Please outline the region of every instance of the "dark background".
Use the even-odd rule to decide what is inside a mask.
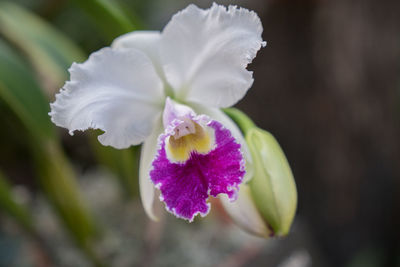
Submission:
[[[340,0],[336,1],[269,1],[252,3],[260,16],[264,26],[264,38],[269,44],[260,52],[250,68],[254,70],[255,84],[238,106],[246,112],[262,127],[273,133],[281,144],[291,164],[299,191],[298,216],[306,221],[319,247],[327,258],[330,266],[344,266],[358,254],[365,253],[367,258],[379,258],[377,266],[399,266],[400,244],[399,228],[400,224],[399,216],[400,140],[399,116],[400,26],[400,2],[364,0],[353,1]]]

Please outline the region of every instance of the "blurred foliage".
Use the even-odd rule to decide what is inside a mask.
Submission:
[[[89,214],[84,204],[78,188],[76,184],[74,174],[68,162],[64,159],[62,151],[57,143],[59,142],[53,126],[48,117],[48,104],[31,70],[27,68],[20,57],[5,43],[1,40],[0,45],[0,96],[8,105],[25,127],[26,138],[30,140],[29,145],[30,152],[37,164],[36,168],[37,170],[39,182],[44,193],[53,206],[73,238],[77,243],[87,251],[91,251],[89,243],[94,237],[95,231],[94,221]]]
[[[71,40],[34,14],[14,4],[8,2],[4,2],[0,4],[0,32],[10,41],[18,47],[29,59],[33,67],[39,74],[41,85],[41,89],[46,90],[46,94],[52,99],[56,93],[68,77],[67,70],[73,61],[81,62],[86,58],[85,53]],[[138,154],[138,149],[117,150],[105,147],[100,145],[94,135],[90,135],[92,148],[100,162],[105,165],[117,174],[121,181],[123,191],[132,196],[137,193],[137,161],[134,156]],[[32,101],[32,104],[36,104],[42,108],[48,108],[48,100],[42,100],[40,101]],[[40,114],[44,115],[44,121],[49,122],[49,117],[41,110]],[[119,8],[114,4],[109,15],[112,17],[114,10]],[[26,84],[19,87],[22,91],[26,90],[29,86]],[[96,5],[105,5],[100,0]],[[10,80],[13,81],[15,77],[10,76]],[[31,25],[32,29],[27,27],[25,25]],[[31,99],[29,95],[25,98]],[[18,72],[12,72],[13,75]],[[38,124],[38,128],[42,127]],[[36,93],[35,96],[40,95]],[[35,90],[39,91],[36,87]]]
[[[25,63],[5,42],[0,40],[0,91],[1,97],[9,106],[23,123],[28,130],[26,133],[36,140],[55,140],[57,139],[54,128],[51,123],[47,114],[49,110],[48,102],[42,93],[40,88],[34,77],[33,71],[29,69]]]
[[[96,265],[101,266],[97,255],[95,255],[93,246],[99,237],[99,226],[95,223],[94,219],[89,211],[76,181],[75,175],[68,161],[60,148],[56,143],[49,142],[47,143],[42,143],[41,146],[34,149],[35,159],[39,182],[42,189],[47,198],[53,206],[55,211],[58,215],[76,243]]]
[[[12,125],[7,134],[16,133],[19,139],[26,140],[14,144],[14,148],[23,145],[31,157],[40,190],[46,197],[73,240],[95,266],[104,266],[93,248],[94,241],[100,237],[100,228],[96,223],[89,211],[77,184],[75,175],[71,165],[61,147],[60,139],[48,115],[49,109],[49,102],[48,97],[52,98],[68,77],[67,68],[75,61],[81,62],[86,58],[85,53],[69,38],[44,20],[27,9],[14,3],[2,1],[0,5],[0,97],[12,113],[0,118],[7,121],[10,115],[16,116],[18,123],[9,122],[4,125]],[[121,187],[128,197],[137,195],[137,165],[139,147],[120,151],[101,146],[93,134],[88,137],[99,162],[107,166],[120,178]],[[93,18],[96,26],[110,40],[119,35],[135,28],[130,20],[115,2],[100,0],[96,1],[74,1],[75,5]],[[14,201],[12,197],[11,188],[4,179],[0,176],[0,206],[24,228],[34,232],[34,236],[38,236],[28,211]],[[42,10],[47,13],[55,7],[51,5]],[[40,9],[42,5],[31,5],[31,8]],[[7,144],[12,150],[13,144]]]
[[[94,134],[91,134],[90,142],[92,149],[95,153],[96,157],[100,164],[102,164],[111,170],[119,179],[122,191],[127,198],[130,198],[139,194],[138,187],[138,172],[139,164],[140,146],[136,146],[127,149],[117,150],[111,147],[101,145]]]
[[[120,35],[137,29],[132,22],[130,18],[126,16],[123,9],[114,1],[108,0],[86,0],[88,1],[73,0],[73,2],[88,14],[93,20],[102,33],[106,34],[110,42],[115,38]],[[135,19],[135,22],[138,23],[138,19]],[[131,18],[133,17],[131,13]]]
[[[30,232],[34,231],[33,230],[33,219],[28,209],[23,205],[18,202],[12,192],[11,186],[0,171],[0,210],[8,215],[12,217],[25,229]]]
[[[86,58],[84,52],[66,37],[41,19],[28,11],[16,5],[9,2],[4,2],[0,4],[0,31],[8,41],[12,42],[19,49],[28,57],[36,71],[38,71],[43,84],[49,90],[48,95],[54,96],[56,88],[60,87],[64,81],[68,78],[68,74],[67,70],[73,61],[82,61]]]

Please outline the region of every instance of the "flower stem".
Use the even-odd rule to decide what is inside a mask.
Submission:
[[[244,135],[251,129],[255,127],[256,127],[255,123],[243,112],[238,109],[234,108],[226,108],[222,111],[226,114],[237,124]]]

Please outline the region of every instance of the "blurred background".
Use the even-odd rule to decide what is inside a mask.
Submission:
[[[299,199],[297,215],[290,235],[285,238],[265,240],[248,235],[234,225],[216,201],[211,214],[190,224],[160,210],[160,223],[151,222],[145,214],[138,197],[137,170],[139,147],[119,151],[101,146],[96,139],[96,133],[68,135],[66,130],[57,128],[48,120],[49,103],[68,77],[67,69],[73,61],[83,62],[90,53],[110,44],[113,39],[123,33],[138,29],[161,30],[173,14],[187,6],[189,1],[167,0],[121,0],[117,1],[99,0],[22,0],[0,1],[0,160],[0,266],[277,266],[281,267],[338,266],[359,267],[400,266],[400,8],[400,1],[346,0],[327,1],[321,0],[265,0],[219,1],[223,5],[234,4],[256,11],[264,26],[263,36],[269,45],[260,51],[249,69],[254,70],[255,83],[246,96],[237,106],[251,117],[257,125],[273,134],[281,145],[291,165],[297,185]],[[201,7],[208,8],[212,1],[193,1]]]

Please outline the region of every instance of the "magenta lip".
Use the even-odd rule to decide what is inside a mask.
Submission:
[[[165,146],[165,139],[172,134],[168,131],[159,137],[159,141],[160,147],[156,157],[152,164],[153,168],[150,173],[150,177],[155,186],[161,191],[160,199],[165,202],[166,209],[177,217],[185,219],[191,222],[197,214],[204,216],[210,211],[210,204],[206,202],[210,195],[214,197],[220,194],[226,194],[231,200],[235,200],[239,184],[241,183],[245,173],[244,166],[244,159],[241,152],[240,147],[229,131],[220,123],[209,119],[207,125],[215,130],[215,148],[207,154],[199,154],[193,151],[190,157],[185,163],[176,163],[170,162],[166,155]],[[193,119],[203,119],[206,117],[202,115]]]

